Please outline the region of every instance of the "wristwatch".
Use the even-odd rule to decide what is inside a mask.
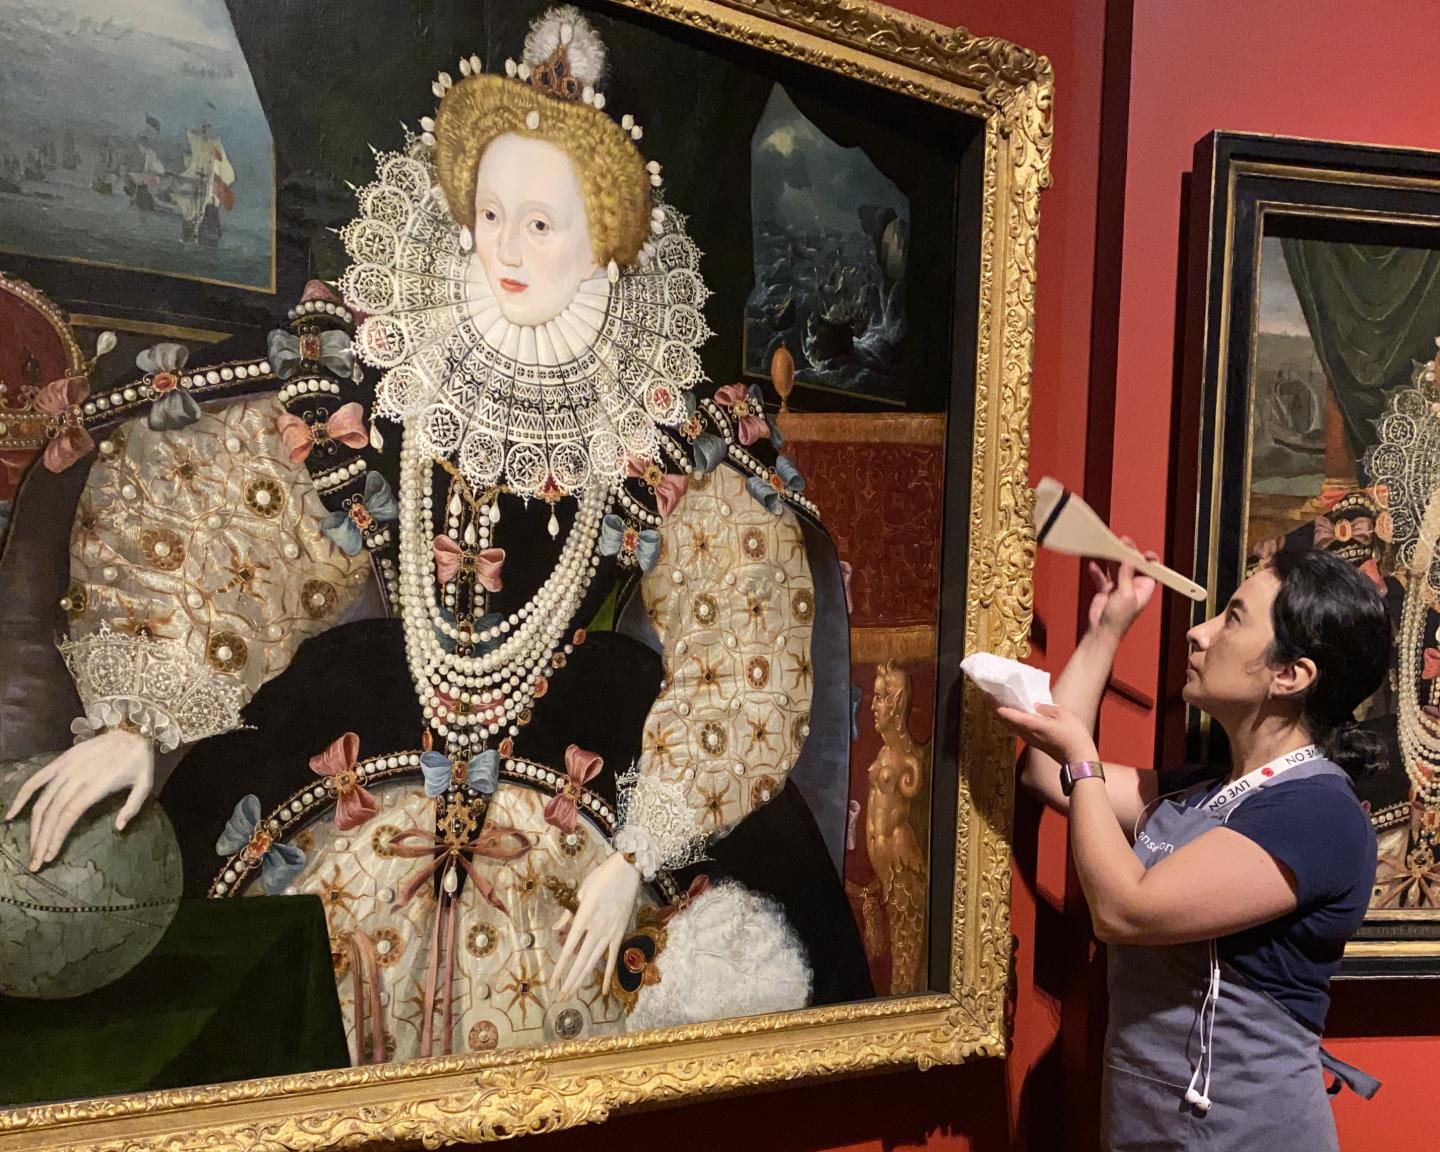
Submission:
[[[1077,781],[1086,778],[1096,778],[1104,780],[1105,776],[1103,763],[1096,761],[1084,761],[1071,764],[1064,764],[1060,770],[1060,782],[1063,795],[1069,798]]]

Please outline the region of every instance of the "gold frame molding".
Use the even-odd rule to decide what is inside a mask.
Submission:
[[[550,1046],[45,1105],[0,1112],[0,1152],[176,1152],[221,1147],[269,1152],[402,1144],[440,1145],[510,1138],[600,1121],[621,1109],[889,1066],[927,1067],[1005,1053],[1012,944],[1009,924],[1014,743],[966,684],[963,744],[959,769],[953,923],[948,991]],[[609,0],[616,5],[738,42],[976,117],[985,123],[965,647],[1019,658],[1028,652],[1034,551],[1027,468],[1039,194],[1050,181],[1053,75],[1049,59],[1004,41],[938,25],[865,0]]]

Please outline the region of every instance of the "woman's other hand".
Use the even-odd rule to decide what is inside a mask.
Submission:
[[[7,822],[19,815],[32,797],[38,794],[30,822],[30,871],[36,871],[56,857],[76,822],[86,811],[110,795],[127,789],[129,794],[114,823],[117,831],[122,831],[153,791],[155,766],[153,744],[141,734],[116,729],[73,746],[30,777],[21,787],[5,816]]]
[[[1077,715],[1065,708],[1053,705],[1040,705],[1035,713],[1007,707],[996,708],[997,715],[1010,730],[1030,747],[1040,751],[1059,764],[1098,760],[1098,754],[1091,731]]]
[[[560,999],[570,998],[603,956],[607,962],[602,990],[608,990],[616,965],[620,944],[627,929],[641,882],[640,872],[617,851],[587,876],[580,886],[575,914],[566,912],[557,923],[557,930],[564,934],[564,945],[555,967],[552,986],[558,986]]]

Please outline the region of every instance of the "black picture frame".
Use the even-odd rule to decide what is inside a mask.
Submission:
[[[1181,699],[1185,678],[1187,629],[1218,612],[1254,565],[1252,528],[1256,409],[1265,386],[1256,362],[1261,333],[1262,242],[1266,239],[1402,249],[1440,253],[1440,153],[1217,130],[1196,143],[1189,183],[1187,248],[1181,289],[1183,328],[1180,393],[1175,407],[1170,534],[1173,557],[1210,591],[1208,602],[1194,605],[1172,598],[1162,639],[1162,706],[1158,727],[1160,763],[1222,763],[1227,755],[1223,733]],[[1440,976],[1440,909],[1374,908],[1348,949],[1340,975],[1349,978]],[[1358,789],[1380,831],[1409,822],[1410,786],[1399,757],[1394,715],[1365,720],[1385,737],[1393,753],[1387,770]],[[1346,451],[1351,454],[1357,485],[1366,485],[1365,453],[1374,437],[1372,413],[1330,412],[1320,436],[1329,438],[1316,502],[1331,483],[1325,467]],[[1418,351],[1404,347],[1371,401],[1378,403],[1409,383]],[[1313,529],[1299,520],[1280,546],[1314,547]],[[1387,578],[1387,601],[1397,624],[1402,580]],[[1339,411],[1334,382],[1326,369],[1318,386],[1327,404]],[[1439,310],[1430,336],[1440,336]]]

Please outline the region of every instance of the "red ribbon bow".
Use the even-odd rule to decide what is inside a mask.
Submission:
[[[574,832],[577,824],[578,806],[584,785],[597,776],[603,766],[603,759],[597,754],[582,749],[572,743],[566,750],[566,766],[567,780],[561,791],[549,801],[544,810],[544,818],[548,823],[566,833]]]
[[[379,812],[378,803],[372,794],[358,782],[359,736],[353,732],[345,732],[324,751],[310,759],[309,766],[316,774],[334,780],[337,799],[335,825],[341,831],[348,831],[360,826]]]
[[[663,473],[651,487],[656,499],[657,509],[662,517],[669,516],[689,488],[686,476],[670,473]],[[626,471],[629,478],[645,478],[651,462],[632,456],[627,458]]]
[[[290,413],[281,414],[277,422],[277,427],[291,463],[299,463],[305,460],[319,441],[326,439],[335,440],[355,449],[364,448],[370,440],[364,426],[364,412],[361,404],[352,401],[339,408],[322,424],[313,425]],[[317,431],[323,434],[317,437]]]
[[[1423,661],[1422,680],[1431,680],[1440,675],[1440,650],[1433,648],[1426,648],[1423,653]]]
[[[1371,517],[1361,516],[1333,521],[1329,517],[1321,516],[1314,521],[1314,542],[1316,548],[1324,548],[1333,542],[1348,543],[1352,538],[1363,546],[1369,546],[1373,540],[1375,524]]]
[[[749,445],[769,436],[769,427],[762,413],[756,410],[745,385],[736,383],[716,389],[715,400],[729,409],[736,419],[738,434],[742,445]]]
[[[52,418],[48,426],[55,431],[43,453],[42,459],[46,468],[54,473],[63,472],[95,448],[95,442],[83,425],[81,405],[89,395],[89,380],[83,376],[70,376],[51,382],[39,391],[35,399],[36,406]]]
[[[489,592],[498,593],[502,588],[501,572],[506,556],[505,550],[500,548],[489,548],[477,553],[469,553],[450,537],[443,534],[433,538],[432,545],[438,581],[442,584],[449,583],[456,578],[468,554],[472,558],[476,581]]]

